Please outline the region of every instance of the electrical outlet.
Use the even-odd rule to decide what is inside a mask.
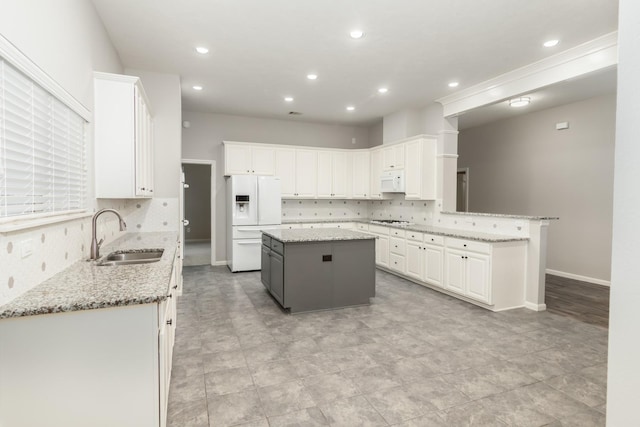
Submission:
[[[22,241],[21,241],[20,245],[21,251],[21,256],[22,258],[26,258],[32,255],[33,253],[33,243],[32,239],[27,239]]]

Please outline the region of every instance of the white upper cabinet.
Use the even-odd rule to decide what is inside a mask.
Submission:
[[[95,181],[96,198],[140,198],[153,197],[153,124],[148,101],[139,77],[95,72],[94,77],[94,87]]]
[[[310,150],[296,149],[296,171],[295,175],[296,179],[296,189],[294,195],[295,197],[308,198],[315,198],[316,194],[318,165],[318,152],[314,150]]]
[[[370,151],[357,151],[352,154],[352,198],[369,198],[371,193],[370,158]]]
[[[275,149],[275,175],[281,179],[281,192],[282,198],[293,197],[295,196],[296,188],[296,149]]]
[[[350,187],[348,153],[343,151],[318,151],[317,198],[345,198],[349,197]]]
[[[374,199],[382,199],[383,197],[381,190],[382,161],[383,153],[383,149],[373,149],[370,153],[370,194],[369,198]]]
[[[275,149],[270,147],[261,146],[260,144],[252,144],[228,142],[224,141],[225,170],[225,175],[275,175]]]
[[[405,143],[398,143],[382,149],[383,170],[396,170],[404,168],[405,156]]]
[[[431,138],[421,138],[405,143],[405,161],[404,165],[405,175],[405,194],[407,199],[434,200],[436,197],[436,140]]]

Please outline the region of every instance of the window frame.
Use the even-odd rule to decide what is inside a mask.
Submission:
[[[30,213],[4,217],[0,218],[0,233],[4,233],[49,224],[90,216],[89,207],[89,187],[90,181],[88,171],[89,160],[88,153],[90,124],[92,116],[91,112],[50,76],[8,40],[0,34],[0,57],[7,63],[23,74],[35,84],[39,86],[78,116],[83,120],[84,178],[83,184],[85,189],[83,199],[82,208],[55,212]]]

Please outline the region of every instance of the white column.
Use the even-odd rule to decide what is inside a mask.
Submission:
[[[456,183],[457,169],[457,161],[458,157],[457,150],[458,130],[453,130],[445,129],[438,132],[437,149],[437,198],[440,202],[437,205],[439,211],[456,211],[456,197],[457,187]]]
[[[636,0],[619,0],[619,54],[615,156],[612,258],[612,275],[611,279],[607,402],[607,426],[640,426],[640,412],[637,407],[640,400],[640,371],[637,366],[640,359],[640,339],[638,335],[640,324],[640,194],[637,187],[640,180],[639,160],[640,156],[640,104],[638,100],[640,96],[640,13],[640,3]]]
[[[525,307],[532,310],[538,311],[542,311],[546,310],[545,297],[546,254],[547,252],[547,234],[549,223],[548,221],[530,221],[529,226],[530,233],[527,251],[527,264],[525,284]]]

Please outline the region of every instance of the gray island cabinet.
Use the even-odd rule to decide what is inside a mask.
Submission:
[[[370,298],[375,296],[375,237],[365,233],[335,228],[323,229],[297,229],[271,230],[263,232],[262,245],[261,279],[265,287],[279,303],[293,313],[368,304]]]

